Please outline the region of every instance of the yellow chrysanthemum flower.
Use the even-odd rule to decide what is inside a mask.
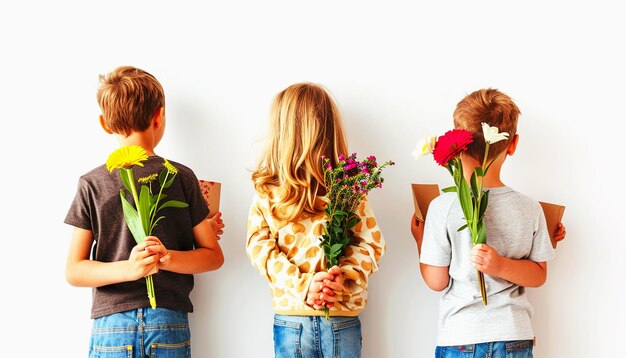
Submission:
[[[146,184],[151,182],[157,179],[158,175],[158,174],[155,173],[148,176],[144,177],[138,179],[138,183],[142,184]]]
[[[136,165],[144,167],[142,162],[148,159],[147,152],[142,147],[135,145],[122,147],[111,153],[106,162],[106,166],[110,173],[117,168],[122,168],[131,166]]]
[[[171,164],[168,160],[165,160],[164,162],[164,166],[168,171],[171,174],[176,174],[178,173],[178,169]]]

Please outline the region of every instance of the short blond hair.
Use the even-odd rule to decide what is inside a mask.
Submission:
[[[324,186],[323,162],[322,156],[329,158],[332,164],[336,165],[340,154],[346,156],[348,151],[342,120],[337,106],[326,90],[321,85],[310,83],[296,83],[277,94],[273,101],[270,113],[269,133],[266,147],[257,168],[252,175],[256,192],[263,196],[270,194],[270,208],[273,216],[283,221],[292,221],[304,213],[312,215],[320,214],[324,210],[315,206],[316,197],[320,188]]]
[[[159,109],[165,105],[164,92],[160,83],[153,75],[143,70],[130,66],[120,66],[108,74],[99,76],[100,84],[97,93],[97,99],[106,124],[113,133],[128,135],[134,132],[143,132],[149,127],[152,119]]]
[[[473,136],[474,142],[469,145],[466,153],[477,160],[482,161],[484,156],[485,143],[482,131],[482,122],[486,123],[491,126],[496,126],[500,132],[505,132],[509,133],[509,139],[505,141],[501,141],[491,145],[489,152],[488,159],[491,159],[506,149],[513,139],[517,130],[517,121],[521,113],[518,107],[509,96],[496,89],[488,88],[475,91],[464,97],[457,105],[453,115],[455,128],[468,130]]]

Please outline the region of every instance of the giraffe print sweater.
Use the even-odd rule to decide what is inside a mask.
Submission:
[[[281,221],[273,217],[270,212],[269,195],[264,198],[256,194],[250,209],[247,231],[247,254],[254,267],[269,281],[273,307],[275,313],[287,315],[302,315],[306,316],[323,315],[324,311],[315,309],[306,304],[306,295],[314,274],[324,270],[323,252],[319,245],[326,219],[324,212],[316,216],[303,215],[298,220],[290,222]],[[362,220],[353,228],[353,242],[346,247],[339,265],[344,278],[344,292],[335,292],[340,298],[330,310],[330,316],[356,316],[365,308],[368,298],[367,291],[369,275],[378,270],[378,261],[385,251],[385,243],[373,213],[366,199],[358,207],[357,212]],[[315,207],[324,207],[323,197],[319,197]]]

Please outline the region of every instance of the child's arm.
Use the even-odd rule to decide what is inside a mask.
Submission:
[[[478,244],[473,247],[471,252],[473,265],[478,270],[490,276],[496,276],[523,287],[539,287],[545,283],[547,275],[547,262],[537,262],[525,259],[512,259],[499,255],[498,252],[487,244]]]
[[[562,241],[565,237],[566,234],[566,230],[565,226],[561,223],[559,223],[558,226],[557,230],[554,237],[557,242],[558,242]]]
[[[155,244],[151,242],[146,242],[136,245],[132,250],[128,260],[112,262],[100,262],[89,259],[93,240],[93,235],[91,231],[76,227],[74,230],[66,265],[66,279],[72,286],[89,287],[99,287],[122,282],[133,281],[151,274],[158,272],[158,268],[156,264],[158,257],[146,248]]]
[[[441,291],[447,287],[449,282],[449,275],[448,266],[434,266],[420,263],[420,271],[423,278],[428,287],[436,291]],[[418,256],[421,255],[421,249],[422,245],[424,228],[425,224],[419,220],[415,214],[413,214],[411,220],[411,232],[416,242],[418,251]]]
[[[222,213],[221,212],[217,212],[212,218],[207,219],[211,225],[212,228],[217,238],[218,241],[222,237],[220,237],[223,233],[223,229],[225,226],[222,219],[221,218]]]
[[[252,264],[260,273],[264,277],[269,281],[271,289],[276,292],[280,292],[287,297],[292,298],[303,305],[307,304],[308,292],[314,277],[314,273],[300,271],[299,267],[292,262],[280,248],[265,218],[264,211],[269,209],[265,208],[257,195],[250,208],[247,227],[247,233],[246,252]]]
[[[348,303],[356,308],[362,308],[365,304],[365,300],[361,295],[368,287],[369,276],[378,270],[378,262],[386,250],[386,245],[373,212],[365,198],[356,210],[361,220],[352,230],[353,236],[352,243],[347,246],[344,251],[344,255],[339,259],[339,265],[344,282],[341,283],[344,288],[342,296],[338,301],[343,304]]]
[[[215,270],[221,267],[224,261],[224,257],[216,235],[209,220],[203,220],[193,228],[194,239],[195,243],[195,249],[186,251],[169,250],[160,245],[157,250],[161,256],[159,263],[160,269],[183,274],[195,274]]]

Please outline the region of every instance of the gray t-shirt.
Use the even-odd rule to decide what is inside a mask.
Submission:
[[[77,192],[65,219],[66,224],[92,231],[94,239],[91,260],[106,262],[127,260],[132,249],[136,244],[124,220],[119,190],[123,187],[118,170],[110,172],[102,165],[80,177]],[[181,164],[170,161],[178,170],[178,174],[172,185],[166,189],[167,200],[177,200],[186,202],[189,206],[185,208],[166,208],[158,213],[166,217],[154,227],[153,235],[159,238],[166,248],[179,251],[193,250],[195,246],[193,227],[201,222],[208,215],[209,211],[202,196],[197,178],[191,169]],[[150,306],[147,296],[146,280],[142,278],[134,281],[124,282],[94,288],[91,318],[96,318],[111,314]],[[189,295],[194,285],[193,275],[162,270],[153,276],[157,307],[167,308],[184,312],[192,312],[193,308]],[[153,155],[145,162],[143,167],[133,167],[135,180],[162,171],[164,159]],[[152,183],[154,193],[158,190],[159,186],[158,182]],[[126,195],[132,204],[132,196]]]
[[[439,328],[437,345],[442,346],[462,345],[498,341],[534,339],[531,324],[532,308],[526,297],[525,288],[498,277],[484,276],[489,305],[483,304],[478,283],[477,271],[471,264],[471,236],[468,228],[458,232],[458,228],[466,223],[456,193],[445,193],[431,202],[426,219],[420,262],[434,266],[449,266],[450,281],[440,300],[439,309]],[[550,241],[542,208],[538,202],[508,187],[490,188],[488,207],[484,218],[487,231],[487,244],[495,249],[500,255],[514,259],[526,259],[538,262],[544,262],[553,259],[555,254]]]

